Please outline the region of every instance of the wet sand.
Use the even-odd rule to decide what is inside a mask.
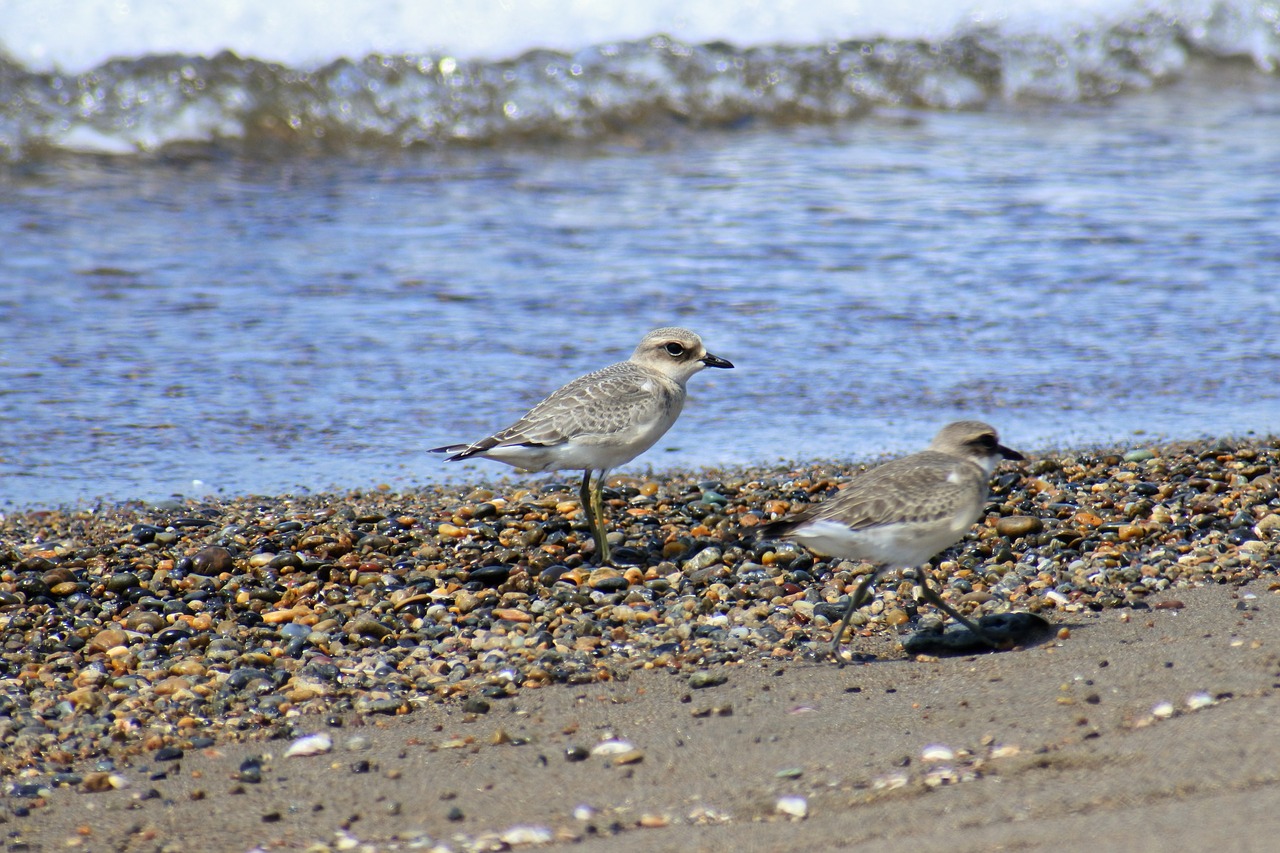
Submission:
[[[1181,608],[1063,615],[1053,621],[1070,635],[1017,651],[938,660],[901,658],[890,639],[857,641],[878,659],[841,668],[820,662],[757,662],[717,668],[728,680],[717,686],[692,690],[688,672],[642,671],[617,682],[527,690],[479,715],[431,703],[403,717],[366,717],[335,729],[311,718],[309,728],[332,735],[332,753],[284,758],[288,741],[219,745],[167,763],[143,762],[123,771],[131,787],[95,794],[58,789],[27,817],[8,817],[10,849],[170,850],[327,849],[432,849],[507,849],[495,839],[520,827],[543,827],[555,843],[583,850],[870,849],[949,850],[1263,850],[1280,831],[1280,740],[1270,734],[1280,707],[1280,601],[1270,581],[1237,588],[1224,585],[1178,591]],[[565,750],[610,739],[625,739],[643,754],[634,764],[601,755],[570,762]],[[802,821],[777,814],[777,801],[786,794],[804,797],[809,815]],[[265,756],[260,784],[238,782],[239,767],[251,756]],[[922,755],[929,745],[944,745],[956,758],[929,763]],[[1213,703],[1192,711],[1186,700],[1204,692]],[[369,739],[367,750],[346,749],[352,737]]]

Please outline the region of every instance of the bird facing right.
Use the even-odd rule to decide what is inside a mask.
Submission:
[[[938,433],[926,450],[872,468],[854,477],[844,489],[826,501],[809,506],[796,515],[760,526],[761,537],[791,540],[826,556],[872,562],[878,568],[864,577],[849,600],[833,642],[833,654],[840,661],[840,642],[853,614],[869,596],[869,586],[886,571],[915,568],[963,538],[980,515],[987,499],[991,474],[1002,459],[1021,460],[1023,455],[999,443],[995,429],[980,421],[951,422]],[[995,645],[976,624],[943,602],[921,574],[919,581],[924,597],[991,645]]]

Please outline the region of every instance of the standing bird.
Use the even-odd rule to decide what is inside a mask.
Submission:
[[[683,328],[665,326],[647,334],[627,361],[619,362],[576,379],[545,398],[511,426],[468,445],[460,444],[434,448],[429,452],[450,453],[449,462],[479,456],[533,472],[567,469],[584,470],[580,491],[581,503],[591,527],[601,564],[611,559],[603,519],[603,482],[608,470],[628,462],[651,447],[677,420],[685,400],[687,379],[705,367],[732,368],[734,364],[707,352],[698,334]],[[598,472],[591,489],[591,472]]]
[[[886,571],[916,568],[963,537],[979,517],[986,501],[990,476],[1001,459],[1023,460],[1022,454],[1000,444],[994,428],[979,421],[957,421],[942,428],[926,450],[864,471],[830,499],[810,506],[791,517],[760,526],[762,537],[787,539],[832,557],[873,562],[878,567],[862,579],[847,605],[833,642],[833,655],[840,661],[840,642],[854,612],[867,600],[871,583]],[[921,574],[919,581],[923,596],[991,646],[997,645],[979,626],[946,605]]]

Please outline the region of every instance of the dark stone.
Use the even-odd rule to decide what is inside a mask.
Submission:
[[[153,541],[158,533],[163,532],[163,528],[153,525],[140,523],[132,526],[130,530],[130,535],[137,544],[147,544]]]
[[[226,548],[215,546],[209,546],[198,551],[191,559],[191,573],[204,576],[215,576],[232,570],[234,566],[234,558]]]
[[[634,548],[623,546],[611,550],[611,560],[616,565],[628,566],[637,565],[643,565],[647,562],[648,556],[644,551]]]
[[[19,579],[15,585],[16,590],[27,597],[29,603],[31,599],[47,596],[50,591],[50,586],[39,577],[33,576],[27,576]]]
[[[468,580],[472,582],[476,582],[489,587],[495,587],[505,582],[511,573],[511,566],[499,564],[477,568],[469,573]]]

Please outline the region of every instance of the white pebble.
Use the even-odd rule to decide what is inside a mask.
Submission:
[[[808,810],[807,801],[805,797],[796,795],[787,795],[779,798],[776,805],[776,810],[780,813],[794,818],[801,819],[807,818]]]
[[[553,839],[553,833],[549,828],[541,826],[514,826],[501,833],[499,838],[503,843],[512,846],[549,844]]]
[[[1169,702],[1161,702],[1152,707],[1151,714],[1158,719],[1167,719],[1173,716],[1175,711],[1174,706]]]
[[[588,804],[580,804],[574,807],[572,814],[575,819],[582,821],[587,821],[593,818],[596,814],[596,810]]]
[[[950,748],[941,744],[932,744],[926,746],[922,751],[921,758],[923,761],[932,763],[937,762],[951,761],[955,759],[955,752]]]
[[[1186,707],[1191,711],[1196,711],[1215,704],[1213,696],[1206,692],[1199,692],[1189,695],[1185,701]]]
[[[928,787],[933,788],[956,783],[962,781],[960,774],[955,770],[948,766],[939,766],[929,769],[925,774],[923,780],[924,784]]]
[[[286,750],[285,757],[304,756],[311,756],[329,752],[332,747],[332,741],[328,734],[321,733],[304,736],[294,741]]]
[[[909,784],[910,778],[905,772],[895,772],[876,778],[872,784],[873,790],[893,790],[902,788]]]

